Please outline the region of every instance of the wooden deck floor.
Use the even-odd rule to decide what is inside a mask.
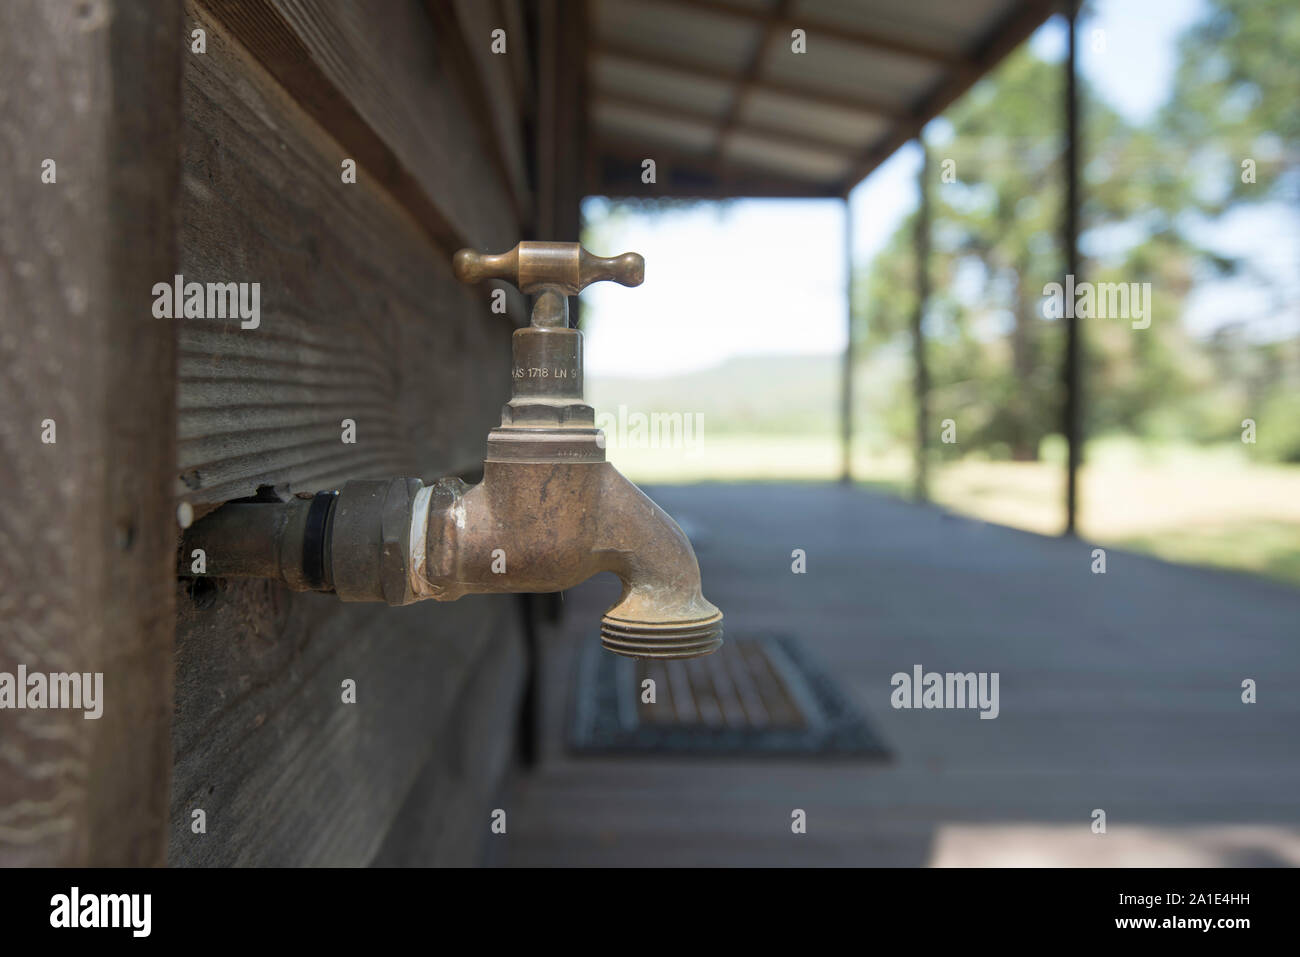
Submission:
[[[828,665],[896,753],[892,764],[572,757],[564,752],[563,735],[577,646],[597,640],[599,613],[617,596],[617,582],[604,576],[568,593],[562,633],[546,639],[542,681],[543,751],[539,767],[516,776],[503,800],[509,815],[508,835],[492,840],[490,862],[508,865],[637,865],[1300,864],[1300,591],[1272,582],[1108,551],[1106,575],[1092,574],[1091,543],[1034,536],[855,490],[833,486],[717,485],[652,490],[654,497],[687,528],[698,548],[707,596],[725,612],[729,634],[757,628],[795,633]],[[1000,715],[988,721],[969,710],[894,710],[890,676],[918,664],[926,670],[1000,673]],[[1241,703],[1241,682],[1258,682],[1258,704]],[[807,574],[791,574],[791,551],[807,552]],[[807,811],[807,834],[791,833],[791,811]],[[1106,834],[1092,833],[1092,811],[1101,808],[1107,815]]]

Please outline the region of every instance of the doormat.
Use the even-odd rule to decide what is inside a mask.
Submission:
[[[834,757],[888,761],[891,753],[837,683],[817,666],[801,642],[789,635],[729,635],[716,653],[697,659],[655,660],[632,659],[609,652],[593,641],[581,653],[570,724],[569,750],[582,754],[645,754],[756,757]],[[643,701],[644,680],[654,680],[655,702]]]

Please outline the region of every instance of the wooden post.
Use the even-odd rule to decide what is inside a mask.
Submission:
[[[1063,222],[1063,240],[1067,275],[1074,275],[1075,288],[1080,280],[1078,273],[1079,149],[1078,137],[1079,121],[1079,101],[1077,87],[1077,56],[1076,27],[1078,8],[1078,0],[1067,0],[1068,46],[1065,64],[1065,96],[1066,140],[1065,163],[1066,195]],[[1063,425],[1068,447],[1065,535],[1076,534],[1078,505],[1077,476],[1082,454],[1082,435],[1081,328],[1075,311],[1071,307],[1066,314],[1066,344],[1063,375],[1065,387]]]
[[[175,323],[152,316],[152,286],[174,276],[181,56],[188,42],[179,3],[102,0],[84,3],[20,0],[0,4],[0,55],[7,97],[0,123],[0,262],[0,340],[5,369],[0,379],[0,484],[6,491],[0,526],[0,673],[80,673],[91,691],[100,673],[99,718],[87,718],[85,707],[0,710],[0,865],[156,865],[165,861],[171,759],[172,665],[177,524],[173,491],[176,458]]]
[[[915,228],[915,254],[916,304],[912,324],[916,418],[914,496],[919,501],[927,501],[929,496],[928,476],[929,378],[923,327],[923,319],[930,295],[929,265],[931,237],[930,159],[924,136],[917,138],[923,156],[918,177],[919,203]]]
[[[581,203],[586,182],[584,106],[585,84],[584,70],[586,17],[584,0],[541,0],[537,9],[538,24],[536,54],[537,71],[537,121],[534,148],[537,204],[535,238],[545,241],[579,242],[581,230]],[[577,303],[570,313],[576,327]]]
[[[850,194],[845,194],[842,201],[844,214],[844,252],[846,308],[846,342],[843,360],[842,379],[841,423],[842,433],[842,464],[841,483],[852,484],[853,388],[855,340],[854,336],[853,279],[853,228]]]
[[[536,95],[537,99],[534,153],[535,157],[536,215],[536,238],[543,241],[554,241],[557,175],[557,120],[559,93],[558,64],[560,36],[560,0],[540,0],[537,9]]]
[[[586,134],[586,77],[584,68],[587,46],[588,9],[584,0],[566,0],[561,11],[558,38],[558,98],[556,106],[557,147],[560,151],[554,172],[557,179],[555,194],[555,230],[554,241],[581,242],[581,204],[584,197],[587,170],[584,157],[588,152]],[[602,254],[614,254],[611,249]]]

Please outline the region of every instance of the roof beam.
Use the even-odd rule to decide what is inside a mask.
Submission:
[[[766,174],[756,169],[731,167],[723,168],[708,153],[694,154],[683,151],[655,147],[654,152],[658,165],[658,184],[650,185],[640,182],[639,170],[646,153],[646,144],[615,138],[601,138],[595,144],[596,152],[601,159],[617,159],[628,163],[635,170],[624,177],[607,178],[602,167],[591,192],[643,198],[686,197],[720,199],[737,197],[804,198],[832,198],[836,196],[833,185]],[[678,171],[689,177],[690,182],[678,181]]]
[[[770,78],[761,78],[754,83],[754,90],[798,98],[810,104],[869,114],[889,119],[901,117],[906,113],[899,105],[856,94],[846,95],[823,91]],[[736,77],[731,70],[698,63],[676,55],[652,54],[621,42],[604,39],[597,44],[594,51],[598,55],[608,56],[651,68],[679,74],[684,77],[706,79],[729,85],[734,84]]]
[[[727,144],[740,119],[746,103],[762,72],[765,58],[774,40],[779,21],[787,15],[794,0],[779,0],[762,22],[757,40],[737,80],[731,103],[719,128],[715,151],[720,160],[724,161]]]
[[[895,127],[871,145],[851,168],[849,174],[840,185],[841,194],[846,195],[864,178],[906,142],[919,134],[924,125],[950,105],[1025,40],[1053,13],[1055,0],[1023,0],[982,37],[970,56],[963,61],[963,67],[944,76],[931,91],[919,99]]]
[[[873,30],[846,26],[801,15],[796,18],[781,10],[776,16],[764,10],[737,6],[718,0],[654,0],[659,3],[686,8],[699,12],[707,12],[766,25],[771,20],[773,27],[802,28],[811,36],[815,34],[828,37],[842,42],[933,63],[950,65],[961,58],[949,50]]]
[[[670,121],[688,120],[712,127],[719,121],[717,115],[695,107],[681,108],[629,95],[598,94],[594,101],[596,106],[605,105],[640,112]],[[807,147],[813,151],[829,153],[839,158],[848,158],[856,151],[853,145],[814,136],[798,131],[746,119],[734,128],[735,133],[772,138],[782,143],[796,136],[800,147]]]

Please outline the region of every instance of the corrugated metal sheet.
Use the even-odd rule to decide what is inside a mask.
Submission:
[[[590,0],[591,40],[588,65],[588,112],[594,155],[592,192],[641,195],[842,195],[1016,46],[1054,11],[1052,0]],[[641,160],[655,159],[657,180],[652,186],[641,181]],[[791,51],[791,30],[805,30],[807,52]]]

